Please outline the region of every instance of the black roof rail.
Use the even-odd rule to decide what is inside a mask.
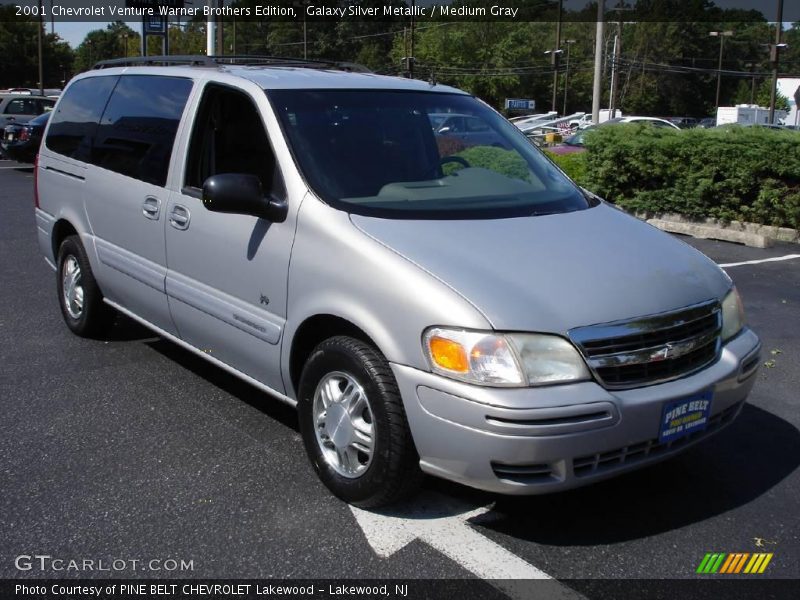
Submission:
[[[128,66],[148,65],[167,66],[191,66],[214,67],[218,66],[216,62],[210,58],[204,55],[174,55],[170,56],[144,56],[121,58],[100,61],[95,64],[93,69],[99,69]]]
[[[174,55],[170,56],[143,56],[106,60],[97,62],[93,68],[99,69],[128,66],[176,66],[217,67],[226,65],[291,67],[341,70],[350,72],[371,73],[369,69],[362,65],[356,63],[336,61],[257,55],[219,55],[215,56],[197,55]]]
[[[366,67],[357,63],[319,59],[307,59],[266,55],[217,55],[209,57],[219,64],[227,64],[245,66],[289,66],[324,69],[324,68],[367,73],[372,72]]]

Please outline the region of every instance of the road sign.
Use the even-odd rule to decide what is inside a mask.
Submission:
[[[535,110],[535,100],[531,99],[515,99],[507,98],[505,101],[505,108],[508,110]]]
[[[144,30],[146,34],[163,34],[166,30],[166,17],[162,17],[155,15],[144,18]]]

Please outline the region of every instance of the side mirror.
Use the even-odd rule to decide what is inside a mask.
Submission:
[[[215,212],[251,215],[277,223],[285,221],[288,211],[287,203],[274,197],[265,197],[259,178],[251,174],[228,173],[211,176],[204,183],[202,193],[202,202],[206,209]]]

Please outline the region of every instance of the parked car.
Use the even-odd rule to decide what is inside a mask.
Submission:
[[[635,123],[643,124],[660,128],[666,128],[679,129],[677,126],[663,119],[648,117],[627,116],[610,119],[599,125],[592,125],[579,130],[572,135],[566,138],[563,142],[547,149],[549,152],[559,155],[577,153],[585,151],[584,141],[586,133],[599,127],[603,127],[616,124]]]
[[[486,490],[510,494],[539,494],[582,486],[670,457],[725,427],[740,413],[759,367],[760,339],[745,323],[741,300],[731,280],[718,266],[693,248],[617,209],[572,182],[499,113],[465,92],[439,84],[320,67],[319,63],[225,64],[200,56],[190,65],[148,67],[146,58],[115,61],[75,77],[64,91],[48,124],[35,171],[35,213],[40,250],[55,272],[58,300],[66,327],[79,336],[103,336],[119,311],[199,357],[298,408],[300,432],[312,466],[334,495],[360,506],[382,506],[412,492],[424,472]],[[442,153],[429,114],[464,114],[500,138],[509,149]]]
[[[500,147],[506,147],[504,139],[482,119],[466,114],[432,113],[428,116],[436,136],[459,140],[467,146],[474,146],[478,145]]]
[[[681,129],[686,129],[693,128],[698,126],[698,119],[691,117],[671,117],[666,119],[665,119],[677,127]]]
[[[13,93],[4,93],[0,95],[0,128],[4,128],[7,124],[17,122],[25,122],[52,109],[57,100],[45,97]]]
[[[24,163],[33,163],[41,143],[42,135],[51,113],[47,112],[26,123],[6,125],[0,140],[0,146],[7,156],[13,160]]]
[[[697,125],[698,128],[712,128],[716,126],[716,117],[707,117],[700,120]]]

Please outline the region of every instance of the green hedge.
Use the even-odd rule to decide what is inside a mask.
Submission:
[[[800,133],[759,128],[734,127],[714,129],[668,130],[633,124],[598,128],[586,136],[587,153],[552,157],[562,168],[582,185],[624,208],[633,212],[656,213],[677,213],[696,219],[711,217],[725,221],[738,220],[770,225],[800,228]]]

